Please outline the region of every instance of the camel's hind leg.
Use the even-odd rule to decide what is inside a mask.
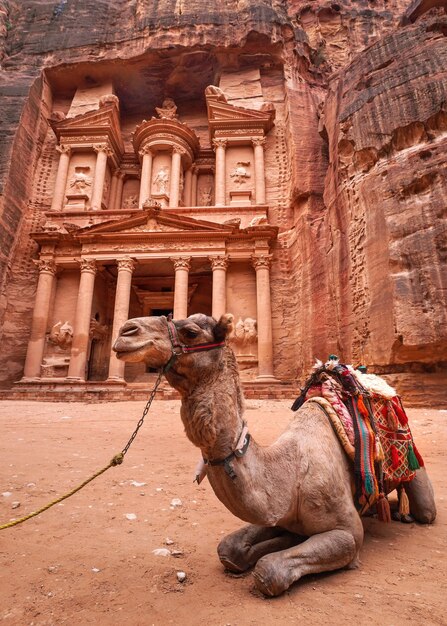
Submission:
[[[432,484],[424,467],[416,471],[416,475],[414,479],[408,483],[404,483],[404,487],[409,499],[410,509],[411,514],[415,520],[421,523],[432,523],[436,517],[436,508]]]
[[[335,570],[347,566],[355,560],[361,544],[361,535],[356,539],[353,533],[346,530],[337,529],[314,535],[299,545],[276,553],[265,556],[259,560],[253,572],[257,589],[267,596],[277,596],[286,590],[295,582],[305,575]]]
[[[226,536],[220,543],[217,549],[219,557],[223,565],[232,572],[240,573],[245,571],[256,564],[259,559],[265,555],[274,552],[284,550],[293,546],[300,542],[305,540],[305,538],[277,527],[265,527],[253,525],[249,525]]]

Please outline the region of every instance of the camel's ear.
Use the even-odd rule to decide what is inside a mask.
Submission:
[[[214,328],[214,334],[216,341],[220,342],[225,340],[226,337],[230,334],[233,329],[234,316],[228,313],[221,316],[217,324]]]

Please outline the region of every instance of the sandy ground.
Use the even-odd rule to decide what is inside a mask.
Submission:
[[[383,524],[373,519],[365,519],[366,534],[360,569],[307,577],[278,599],[264,599],[255,592],[250,574],[235,578],[225,573],[216,556],[216,546],[222,536],[242,525],[218,502],[206,480],[198,487],[192,480],[198,454],[183,433],[177,401],[156,402],[122,466],[113,468],[70,499],[22,525],[1,532],[0,620],[7,624],[36,626],[74,624],[146,626],[183,625],[233,626],[295,624],[360,624],[394,626],[402,624],[447,624],[446,487],[444,483],[447,434],[447,410],[409,410],[413,432],[435,485],[439,517],[433,526]],[[140,402],[102,404],[1,402],[2,440],[0,514],[1,524],[33,510],[71,488],[98,469],[124,446],[145,404]],[[252,435],[261,443],[269,444],[292,418],[288,401],[249,401],[246,415]],[[167,548],[175,555],[159,556],[152,552],[159,548]],[[177,582],[178,570],[187,573],[184,583]],[[173,499],[181,499],[181,506],[172,506]]]

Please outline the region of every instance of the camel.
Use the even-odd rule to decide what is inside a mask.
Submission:
[[[218,320],[202,314],[195,314],[185,319],[172,321],[163,316],[133,318],[124,324],[113,347],[119,359],[129,362],[143,361],[152,368],[164,368],[167,380],[181,395],[181,417],[187,437],[200,450],[206,465],[207,477],[218,499],[235,515],[249,525],[223,538],[218,547],[218,555],[224,567],[234,573],[242,573],[252,568],[256,588],[266,596],[278,596],[303,576],[345,568],[356,567],[363,540],[363,524],[354,504],[351,486],[352,468],[323,410],[315,403],[305,403],[297,412],[285,432],[269,447],[260,446],[249,436],[243,419],[244,402],[235,355],[226,341],[233,327],[233,315],[225,314]],[[412,517],[421,523],[430,523],[435,519],[436,511],[431,483],[425,469],[421,467],[413,481],[405,485]]]

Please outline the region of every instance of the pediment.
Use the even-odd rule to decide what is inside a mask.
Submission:
[[[200,220],[153,208],[142,211],[140,215],[122,220],[109,221],[101,224],[85,227],[79,230],[76,234],[79,239],[90,238],[98,236],[108,236],[119,235],[123,237],[145,234],[169,234],[173,235],[177,234],[180,236],[186,232],[190,234],[199,233],[221,232],[227,234],[239,229],[234,226],[224,225],[202,220]]]
[[[236,127],[260,128],[265,134],[273,127],[273,123],[275,116],[275,112],[274,108],[268,108],[261,110],[248,109],[243,107],[233,105],[227,102],[225,98],[218,98],[213,94],[206,94],[208,119],[211,129],[215,128],[224,129],[224,128],[233,129]]]

